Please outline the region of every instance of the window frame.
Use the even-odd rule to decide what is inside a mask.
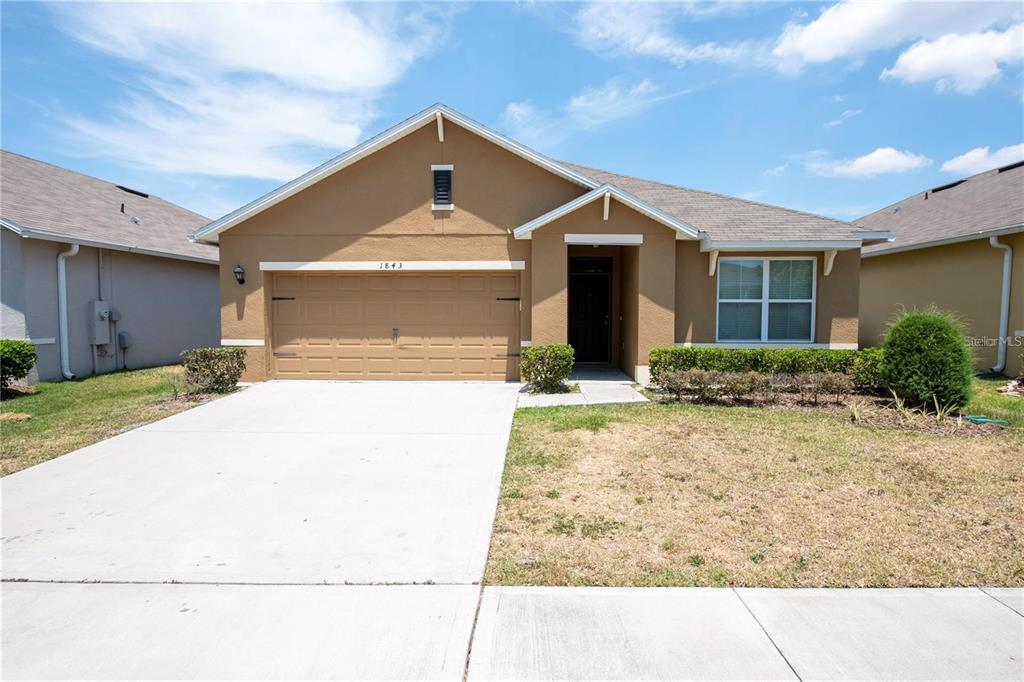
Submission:
[[[796,344],[814,344],[816,337],[817,270],[818,256],[738,256],[734,257],[719,257],[716,272],[715,342],[724,344],[735,343]],[[812,265],[812,290],[810,299],[771,299],[770,294],[770,264],[775,261],[810,261]],[[762,290],[760,299],[722,299],[720,296],[722,264],[736,261],[759,261],[763,263],[762,282]],[[809,303],[811,307],[809,337],[804,339],[768,339],[768,320],[771,303]],[[761,303],[761,338],[739,339],[721,339],[720,334],[719,320],[721,303]]]

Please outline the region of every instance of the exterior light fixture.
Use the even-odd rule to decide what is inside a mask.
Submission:
[[[245,272],[243,267],[239,264],[235,266],[233,271],[235,278],[239,284],[245,284]]]

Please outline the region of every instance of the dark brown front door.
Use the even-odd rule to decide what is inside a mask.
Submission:
[[[588,362],[605,363],[610,362],[611,320],[611,258],[571,258],[570,262],[569,285],[569,343],[574,349],[576,362]]]

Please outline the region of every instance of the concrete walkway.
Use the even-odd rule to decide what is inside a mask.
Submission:
[[[1022,680],[1024,648],[1024,590],[940,589],[824,589],[786,590],[707,588],[576,588],[503,587],[485,589],[478,619],[469,670],[469,679],[873,679]]]
[[[570,385],[575,384],[580,388],[578,392],[555,394],[530,394],[524,385],[520,390],[517,406],[521,408],[528,407],[545,407],[566,405],[620,404],[649,402],[647,398],[634,388],[633,380],[617,369],[575,369],[569,379]]]

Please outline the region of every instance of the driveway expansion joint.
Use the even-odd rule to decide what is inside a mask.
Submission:
[[[760,620],[750,607],[735,588],[729,588],[736,596],[747,611],[757,624],[766,637],[792,672],[796,679],[802,682],[803,678],[797,671],[767,630]]]

